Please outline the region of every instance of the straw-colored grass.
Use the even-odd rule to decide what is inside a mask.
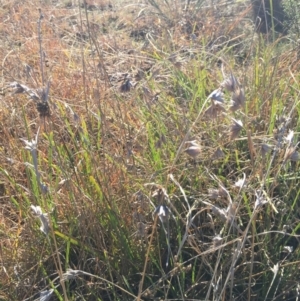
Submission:
[[[85,5],[73,1],[4,1],[0,11],[1,29],[0,59],[1,65],[0,152],[0,255],[1,261],[0,300],[214,300],[299,300],[299,155],[298,151],[299,121],[299,59],[292,38],[271,33],[272,39],[256,33],[250,17],[251,7],[241,1],[236,4],[220,3],[216,6],[200,1],[90,1]]]

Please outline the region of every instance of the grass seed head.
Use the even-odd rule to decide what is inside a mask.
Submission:
[[[243,107],[244,107],[245,103],[245,97],[244,90],[242,88],[238,87],[232,94],[232,99],[231,97],[230,105],[229,109],[233,112],[234,112]]]
[[[40,181],[39,186],[41,190],[41,191],[44,195],[49,193],[49,187],[45,184],[41,182]]]
[[[184,151],[190,156],[194,159],[200,155],[201,151],[201,150],[200,146],[191,146],[186,149]]]
[[[213,91],[210,95],[211,100],[217,101],[221,103],[224,103],[224,95],[222,91],[220,90],[222,89],[217,89]]]
[[[235,219],[238,206],[239,205],[235,202],[232,203],[231,202],[226,210],[227,218],[228,221],[231,221]]]
[[[169,197],[167,193],[166,189],[159,185],[156,186],[160,186],[158,188],[153,191],[152,196],[152,197],[156,199],[157,203],[162,204],[162,202],[166,200],[167,201],[169,201]]]
[[[40,115],[40,117],[49,117],[50,115],[50,109],[48,101],[49,99],[50,85],[50,81],[48,81],[46,87],[38,89],[37,92],[38,96],[39,94],[39,98],[37,101],[36,108]],[[32,96],[31,98],[33,99]]]
[[[194,159],[199,156],[201,152],[201,148],[199,144],[198,144],[196,140],[192,140],[194,141],[188,141],[185,143],[190,145],[183,151],[185,152]]]
[[[208,189],[208,194],[209,198],[215,200],[219,198],[225,198],[225,200],[228,196],[228,195],[225,189],[221,186],[220,185],[218,189]]]
[[[142,222],[138,222],[137,225],[137,236],[140,237],[146,237],[146,224]]]
[[[290,157],[290,160],[294,162],[299,161],[299,152],[295,150],[294,150]]]
[[[123,92],[129,92],[133,86],[133,85],[130,79],[128,77],[127,80],[126,78],[120,87],[120,91]]]
[[[255,191],[256,200],[255,201],[254,209],[257,209],[261,207],[265,204],[268,203],[268,202],[264,196],[263,193],[262,193],[259,191]]]
[[[223,221],[227,221],[227,214],[226,210],[222,208],[222,209],[214,205],[211,205],[211,210],[213,214],[219,216]]]
[[[219,190],[217,189],[208,189],[208,197],[213,200],[215,200],[219,198]]]
[[[40,206],[36,206],[32,205],[30,206],[37,218],[38,217],[40,220],[42,225],[41,225],[40,229],[44,234],[48,235],[48,234],[50,231],[49,219],[48,214],[43,213],[41,208]]]
[[[223,238],[219,235],[217,235],[212,239],[213,243],[213,247],[215,248],[221,245],[223,240]]]
[[[204,113],[204,115],[208,117],[210,119],[216,119],[222,112],[226,112],[226,110],[222,102],[215,100],[211,99],[212,104],[208,107]]]
[[[49,98],[50,87],[51,83],[52,82],[48,81],[47,84],[48,85],[40,90],[41,91],[40,96],[42,102],[48,102]]]
[[[169,208],[165,205],[159,205],[161,206],[157,206],[153,214],[153,216],[157,215],[161,221],[163,223],[167,222],[170,216],[170,212],[171,213]]]
[[[294,131],[292,130],[290,130],[287,136],[286,138],[285,136],[285,141],[289,144],[291,144],[293,140],[294,135]]]
[[[73,279],[75,279],[79,276],[85,274],[80,270],[67,269],[66,274],[65,272],[62,276],[62,280],[65,281]]]
[[[264,143],[260,145],[262,146],[261,147],[260,151],[263,158],[270,152],[271,152],[271,151],[273,147],[270,145]]]
[[[231,73],[229,77],[224,80],[221,84],[221,87],[225,89],[230,92],[232,92],[236,91],[236,90],[239,86],[238,82],[235,76]]]
[[[19,94],[30,91],[31,89],[24,85],[18,83],[18,82],[14,82],[10,84],[9,87],[13,89],[12,94]]]
[[[245,179],[243,178],[239,179],[237,179],[239,180],[235,182],[234,186],[240,188],[241,189],[245,184]]]
[[[222,159],[226,156],[225,155],[223,151],[220,147],[218,147],[211,157],[212,160],[217,160]]]
[[[32,141],[27,140],[23,138],[20,138],[20,140],[22,140],[25,144],[25,149],[29,150],[30,152],[35,151],[36,151],[37,147],[37,139],[33,139]]]
[[[49,117],[50,115],[50,108],[48,102],[38,102],[36,106],[37,110],[39,113],[40,117]]]
[[[158,149],[162,148],[163,145],[166,144],[167,140],[166,142],[166,138],[164,134],[161,134],[159,138],[156,142],[155,145],[156,149]]]
[[[289,147],[287,148],[284,156],[284,160],[283,160],[285,164],[288,160],[289,160],[294,162],[299,161],[299,153],[300,152],[296,151],[297,146],[293,146],[295,147]]]
[[[40,296],[38,300],[41,301],[46,301],[50,300],[51,297],[54,291],[54,289],[48,289],[50,290],[45,290],[40,292]]]
[[[231,119],[233,120],[233,124],[230,127],[229,134],[230,140],[233,140],[237,138],[239,134],[243,127],[243,124],[241,120],[239,120]]]

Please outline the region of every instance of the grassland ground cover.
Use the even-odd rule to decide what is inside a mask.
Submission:
[[[251,16],[251,6],[248,2],[166,1],[161,0],[125,1],[9,1],[3,0],[0,9],[0,52],[1,74],[0,121],[0,300],[138,300],[299,300],[300,283],[299,156],[299,44],[296,35],[256,34]]]

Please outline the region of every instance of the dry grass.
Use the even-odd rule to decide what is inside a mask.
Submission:
[[[249,17],[250,8],[245,4],[219,3],[218,8],[206,3],[192,2],[185,11],[185,3],[178,1],[148,1],[139,2],[88,1],[86,6],[71,2],[32,2],[7,1],[2,5],[0,15],[1,45],[0,168],[0,255],[1,261],[0,300],[269,300],[299,300],[299,207],[298,203],[299,64],[297,52],[289,38],[280,36],[272,43],[266,43],[265,37],[256,35]]]

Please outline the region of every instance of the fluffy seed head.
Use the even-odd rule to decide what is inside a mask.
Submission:
[[[230,103],[230,109],[233,113],[234,112],[243,107],[244,107],[245,103],[245,97],[244,90],[241,88],[239,87],[233,92],[232,97]]]
[[[265,157],[267,154],[268,153],[272,150],[272,146],[271,146],[267,144],[263,143],[262,145],[261,143],[261,151],[260,149],[262,157]]]
[[[217,160],[221,159],[225,157],[225,154],[224,153],[220,147],[218,147],[211,157],[212,160]]]
[[[212,103],[206,110],[204,113],[204,115],[211,119],[216,119],[220,114],[221,113],[226,111],[225,106],[224,108],[223,102],[221,102],[217,100],[211,99],[211,103]]]
[[[243,124],[241,120],[238,120],[232,119],[233,121],[232,125],[230,127],[229,134],[230,140],[233,140],[237,138],[239,134],[243,127]]]
[[[200,146],[193,146],[193,145],[189,147],[184,150],[186,153],[194,159],[200,155],[201,151],[201,150]]]
[[[226,90],[230,92],[234,92],[237,89],[238,85],[239,87],[238,82],[235,76],[231,73],[229,77],[227,78],[221,83],[221,87],[225,88]]]
[[[288,160],[295,162],[299,160],[300,158],[299,153],[300,152],[296,151],[296,146],[292,147],[292,146],[287,148],[284,156],[284,160],[283,160],[285,164]]]

